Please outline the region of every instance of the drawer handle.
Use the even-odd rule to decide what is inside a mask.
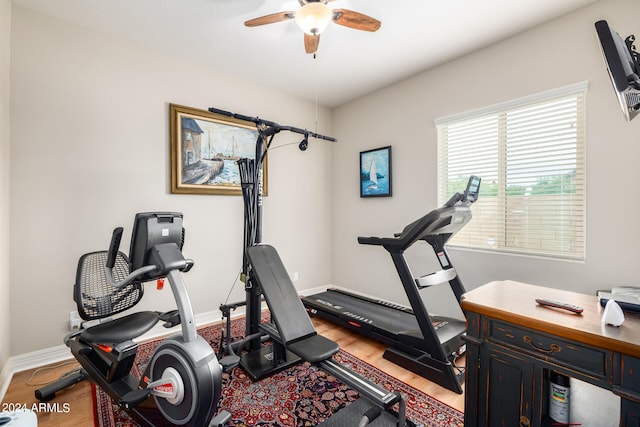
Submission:
[[[521,416],[520,419],[519,426],[522,427],[530,427],[530,420],[525,416]]]
[[[545,353],[550,353],[559,352],[561,351],[561,347],[559,345],[555,344],[551,344],[550,348],[548,349],[543,348],[536,346],[536,345],[531,337],[526,335],[523,337],[523,341],[529,344],[534,348],[539,351]]]

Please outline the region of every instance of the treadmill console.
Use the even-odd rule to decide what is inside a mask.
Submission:
[[[455,193],[444,205],[444,207],[452,207],[459,202],[467,204],[473,203],[477,200],[480,186],[481,178],[477,176],[471,175],[467,183],[466,190],[462,193]]]
[[[478,197],[480,187],[481,179],[480,177],[472,175],[469,179],[465,190],[462,201],[468,201],[470,204],[476,201]]]

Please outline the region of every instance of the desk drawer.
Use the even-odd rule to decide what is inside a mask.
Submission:
[[[521,329],[509,324],[489,319],[489,327],[487,332],[489,340],[505,344],[509,346],[524,350],[548,361],[554,361],[571,369],[597,376],[604,379],[610,375],[610,364],[612,359],[609,351],[577,344],[567,340],[526,329]]]
[[[640,394],[640,359],[622,354],[621,359],[621,384],[622,388],[630,390]]]

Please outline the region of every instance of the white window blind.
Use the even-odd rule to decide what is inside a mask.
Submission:
[[[450,245],[508,252],[576,259],[584,259],[585,247],[585,196],[584,127],[586,82],[479,110],[435,121],[438,134],[438,195],[440,204],[444,203],[452,193],[463,190],[469,175],[479,175],[482,179],[479,198],[472,207],[473,219],[450,241]]]

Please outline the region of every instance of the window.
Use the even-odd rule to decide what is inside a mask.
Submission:
[[[472,207],[474,219],[450,241],[449,245],[507,252],[584,260],[585,240],[584,104],[587,86],[585,82],[480,110],[442,119],[436,120],[438,139],[438,196],[440,204],[444,203],[452,193],[463,190],[469,175],[479,175],[482,179],[479,200]]]

